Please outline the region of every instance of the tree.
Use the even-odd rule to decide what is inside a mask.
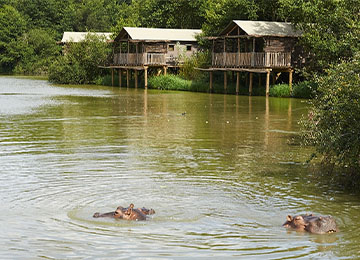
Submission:
[[[203,5],[208,1],[202,0],[197,0],[193,1],[183,0],[174,1],[162,0],[153,0],[151,1],[147,1],[146,6],[140,16],[141,25],[147,27],[174,28],[201,28],[201,26],[204,21],[204,14]]]
[[[206,36],[207,35],[217,35],[222,30],[233,20],[254,20],[258,18],[257,11],[258,7],[254,1],[242,0],[220,0],[222,1],[214,0],[208,0],[205,13],[206,13],[205,18],[206,21],[202,28]]]
[[[304,136],[306,144],[315,145],[317,153],[323,156],[323,160],[327,165],[340,166],[343,172],[347,171],[353,175],[360,176],[360,78],[360,53],[357,53],[351,61],[344,61],[337,65],[333,65],[327,70],[325,74],[317,78],[318,88],[317,94],[311,102],[311,108],[307,119],[303,120],[304,132]]]
[[[7,5],[0,6],[0,71],[7,72],[11,72],[20,58],[21,58],[21,55],[16,47],[16,41],[18,37],[22,35],[26,27],[26,23],[19,12],[11,6]]]
[[[287,0],[280,0],[282,15],[285,20],[293,22],[303,33],[300,44],[302,45],[306,53],[310,54],[306,67],[305,75],[309,75],[315,72],[322,72],[332,64],[336,64],[343,60],[351,60],[354,56],[356,52],[360,50],[360,1],[356,0]]]
[[[115,0],[95,0],[91,1],[82,1],[82,5],[77,5],[76,17],[75,20],[76,22],[74,27],[75,31],[89,31],[106,32],[110,31],[111,27],[115,26],[119,17],[118,13],[119,15],[121,5]]]
[[[75,0],[64,0],[60,1],[54,0],[14,0],[14,6],[23,16],[26,20],[28,25],[28,29],[43,29],[48,31],[51,30],[57,33],[55,36],[58,40],[60,38],[64,31],[72,31],[74,27],[77,18],[76,13],[80,8],[79,3],[75,3]]]
[[[57,58],[53,64],[49,67],[49,80],[53,82],[67,84],[78,84],[93,83],[101,74],[101,70],[98,65],[104,64],[107,60],[111,51],[110,47],[104,37],[100,37],[94,34],[89,33],[86,37],[84,41],[77,43],[69,43],[65,48],[65,54]]]
[[[34,74],[46,74],[50,65],[55,58],[60,52],[60,46],[56,44],[56,42],[54,39],[54,33],[49,32],[42,29],[33,29],[28,32],[23,34],[21,37],[18,37],[17,44],[21,58],[17,64],[14,71],[17,73]]]

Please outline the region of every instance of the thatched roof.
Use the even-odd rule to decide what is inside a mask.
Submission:
[[[250,36],[257,37],[269,36],[288,37],[299,37],[301,34],[301,32],[295,29],[291,23],[281,22],[254,21],[240,20],[233,20],[220,34],[220,36],[224,36],[230,33],[237,27],[241,29],[243,34]]]
[[[105,36],[105,39],[109,41],[112,34],[113,33],[95,32],[64,32],[61,42],[61,43],[74,42],[79,42],[85,40],[86,35],[90,33],[90,34],[94,34],[100,36]]]
[[[125,39],[130,39],[136,41],[180,41],[195,42],[196,40],[195,36],[203,31],[196,29],[176,29],[154,28],[128,27],[124,27],[115,39],[115,41]]]

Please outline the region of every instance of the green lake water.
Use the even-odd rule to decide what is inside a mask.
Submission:
[[[299,147],[296,137],[300,128],[298,121],[307,111],[305,100],[162,91],[91,86],[56,86],[42,80],[8,77],[0,77],[0,259],[266,259],[360,259],[360,198],[332,187],[317,178],[313,170],[304,163],[312,152],[311,148]],[[336,219],[341,232],[328,235],[314,235],[285,230],[282,226],[287,215],[301,213],[330,214]],[[131,203],[155,209],[156,213],[147,221],[141,222],[92,218],[93,212],[112,212],[118,205],[127,206]]]

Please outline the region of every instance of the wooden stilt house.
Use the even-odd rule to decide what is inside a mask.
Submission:
[[[237,72],[237,80],[236,93],[239,93],[239,72],[247,72],[250,74],[249,81],[249,95],[252,91],[253,79],[253,73],[266,73],[266,93],[269,93],[270,72],[274,74],[274,81],[283,72],[289,72],[289,83],[291,87],[293,69],[299,61],[300,54],[296,49],[296,45],[298,38],[301,34],[289,23],[277,22],[253,21],[233,20],[217,37],[208,37],[212,42],[212,66],[206,70],[210,72],[210,79],[212,79],[212,71],[224,71],[224,87],[226,90],[226,72],[229,71]],[[212,86],[212,82],[210,82],[210,89]]]
[[[201,30],[189,29],[173,29],[151,28],[124,27],[114,40],[113,58],[110,67],[114,76],[114,70],[118,69],[119,75],[119,84],[121,87],[121,78],[122,70],[126,70],[127,80],[127,85],[129,85],[129,74],[132,69],[135,73],[135,87],[137,87],[137,75],[138,71],[144,71],[145,81],[145,89],[147,86],[147,71],[149,67],[157,67],[163,69],[165,75],[168,67],[180,67],[185,58],[183,57],[189,56],[196,52],[199,48],[195,36],[201,33]]]
[[[132,66],[137,65],[146,65],[150,66],[153,65],[176,66],[181,62],[183,57],[191,55],[197,51],[198,46],[195,36],[201,33],[201,30],[181,29],[140,28],[131,27],[124,27],[117,36],[114,41],[114,56],[113,65],[120,65]]]

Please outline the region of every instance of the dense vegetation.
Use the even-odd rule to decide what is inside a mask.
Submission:
[[[324,162],[346,169],[353,175],[360,176],[359,155],[360,142],[358,124],[360,87],[359,82],[360,22],[360,0],[176,0],[27,0],[0,0],[0,73],[50,74],[50,80],[71,83],[85,83],[100,82],[99,77],[103,73],[96,65],[105,61],[109,51],[109,46],[100,43],[99,39],[90,38],[80,45],[68,46],[66,57],[61,54],[62,47],[56,44],[61,38],[64,31],[88,31],[119,32],[123,26],[134,26],[176,28],[202,28],[205,36],[215,35],[234,19],[239,19],[292,22],[304,32],[299,43],[309,56],[308,62],[297,77],[308,80],[294,85],[291,93],[287,85],[272,86],[271,95],[308,97],[313,94],[310,116],[304,121],[306,126],[306,141],[316,146],[318,154],[323,155]],[[178,89],[196,90],[201,91],[207,78],[192,69],[206,63],[206,52],[188,60],[180,74],[183,79],[171,77],[164,77],[150,80],[150,85],[165,89],[169,81]],[[214,84],[215,93],[222,91],[220,75]],[[205,51],[209,41],[200,40]],[[228,93],[234,93],[230,81]],[[260,89],[253,89],[261,94]]]
[[[327,167],[327,169],[336,174],[342,174],[347,173],[351,180],[360,177],[360,110],[360,53],[350,61],[343,62],[328,69],[325,74],[316,78],[318,85],[317,93],[315,98],[311,100],[311,109],[307,119],[303,119],[305,140],[308,144],[315,145],[317,152],[323,156],[323,161]]]
[[[100,37],[90,33],[85,37],[85,40],[79,43],[71,43],[67,44],[63,51],[67,55],[60,55],[55,59],[49,68],[49,80],[55,82],[60,82],[64,84],[75,84],[94,83],[101,74],[102,71],[98,64],[104,64],[106,61],[111,51],[105,40],[105,37]]]
[[[311,73],[315,70],[322,72],[332,64],[336,64],[342,59],[351,59],[360,48],[359,17],[360,1],[356,0],[222,0],[180,0],[174,1],[164,0],[28,0],[0,0],[0,72],[42,73],[46,73],[54,56],[59,55],[60,48],[55,43],[60,40],[64,31],[105,31],[117,33],[124,26],[133,26],[179,28],[202,28],[205,35],[215,35],[233,19],[242,19],[276,21],[292,21],[305,32],[301,43],[307,52],[312,54],[312,59],[303,72]],[[205,48],[207,41],[203,41]]]

